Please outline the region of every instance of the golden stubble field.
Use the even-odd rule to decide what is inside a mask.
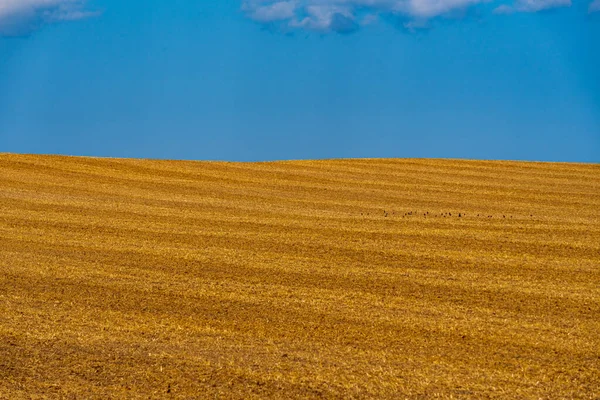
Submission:
[[[600,398],[600,165],[442,160],[390,159],[232,163],[83,158],[0,154],[0,399],[219,398],[495,398],[518,399]]]

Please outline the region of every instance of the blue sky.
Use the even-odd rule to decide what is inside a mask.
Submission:
[[[349,157],[425,157],[600,162],[600,1],[557,0],[305,0],[279,1],[127,0],[0,0],[0,152],[40,153],[124,157],[239,160],[307,159]]]

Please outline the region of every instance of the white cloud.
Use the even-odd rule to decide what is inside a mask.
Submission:
[[[513,5],[503,5],[495,9],[495,13],[508,14],[518,12],[526,12],[530,13],[542,11],[557,8],[566,7],[570,7],[572,4],[571,0],[516,0]]]
[[[21,36],[26,35],[39,28],[44,24],[62,21],[69,21],[83,19],[98,14],[85,9],[85,0],[0,0],[0,36]]]
[[[325,32],[330,30],[342,33],[347,33],[356,30],[358,26],[352,13],[350,8],[344,5],[307,5],[302,11],[303,17],[291,20],[290,27],[300,27],[312,30]]]
[[[594,0],[590,5],[588,11],[589,9],[589,13],[600,12],[600,0]]]
[[[294,17],[296,6],[296,1],[279,1],[268,4],[264,4],[260,6],[253,7],[246,3],[243,5],[243,9],[247,12],[250,17],[255,20],[261,22],[270,22],[290,19]]]
[[[449,16],[479,4],[498,2],[503,0],[243,0],[242,8],[248,17],[262,23],[275,23],[286,29],[303,29],[321,32],[350,32],[362,26],[375,23],[382,16],[398,17],[408,29],[417,29],[428,25],[428,21],[441,16]],[[496,13],[535,12],[562,7],[570,7],[572,0],[513,0],[515,3],[502,5],[494,9]],[[600,0],[594,0],[589,12],[600,11]]]
[[[431,18],[451,12],[458,9],[463,9],[475,4],[482,3],[482,0],[411,0],[407,2],[408,6],[408,12],[409,16],[416,17],[423,19]]]
[[[315,31],[326,32],[334,31],[344,33],[356,30],[359,26],[371,24],[379,19],[379,15],[390,15],[423,21],[480,3],[486,2],[489,0],[284,0],[245,0],[242,8],[250,18],[262,23],[279,23],[289,28],[301,28]]]

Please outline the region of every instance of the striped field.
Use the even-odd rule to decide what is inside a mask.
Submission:
[[[0,154],[0,399],[219,398],[490,398],[521,399],[600,398],[600,165],[442,160],[390,159],[234,163],[85,158]]]

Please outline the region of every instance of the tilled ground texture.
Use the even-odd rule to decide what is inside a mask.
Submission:
[[[477,161],[388,159],[237,163],[81,158],[0,154],[0,399],[61,398],[70,399],[321,398],[415,398],[600,399],[600,165]]]

